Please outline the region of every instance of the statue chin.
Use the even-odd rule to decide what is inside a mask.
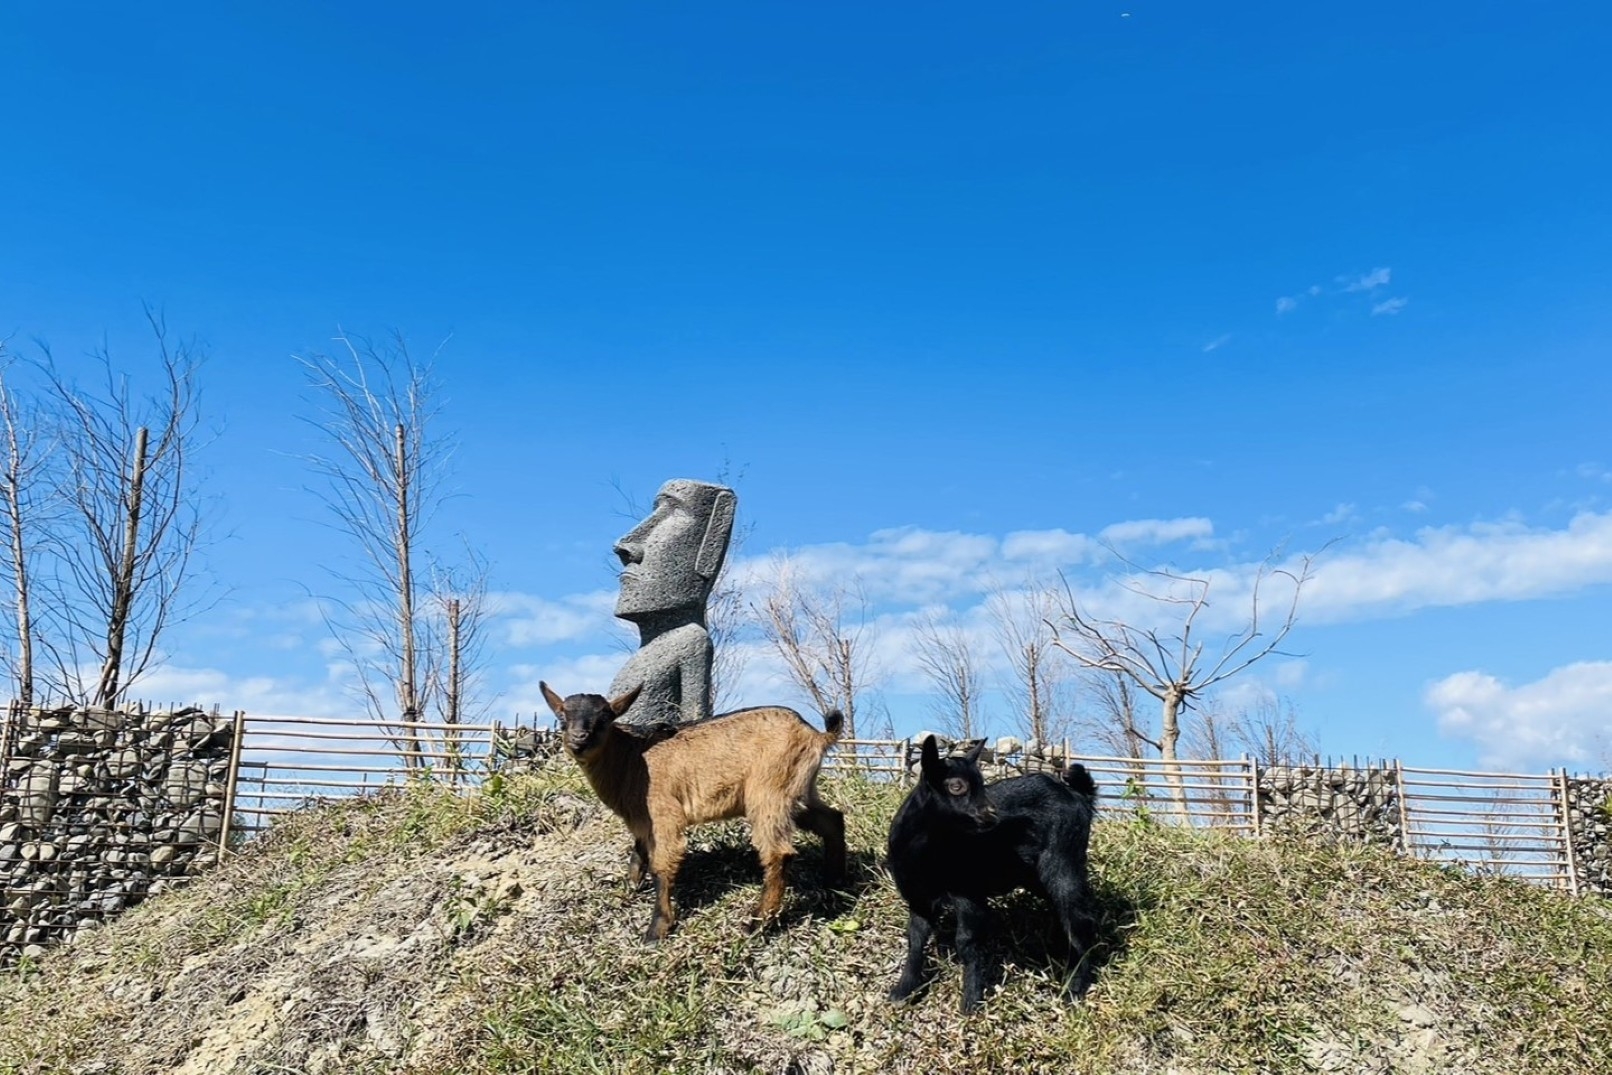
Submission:
[[[705,596],[702,580],[694,578],[694,585],[676,586],[657,585],[654,581],[623,579],[615,608],[616,617],[632,620],[686,611],[697,615],[703,607]]]

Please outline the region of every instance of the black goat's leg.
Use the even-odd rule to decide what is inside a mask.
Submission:
[[[957,950],[964,969],[963,992],[961,1008],[964,1014],[974,1013],[981,1006],[988,974],[985,951],[984,938],[989,926],[989,910],[984,902],[959,896],[954,898],[957,920]]]
[[[1071,880],[1049,888],[1048,897],[1056,909],[1067,944],[1068,972],[1065,985],[1066,992],[1071,1000],[1079,999],[1090,987],[1093,974],[1091,963],[1097,932],[1097,922],[1089,910],[1089,895],[1085,886],[1077,880]]]
[[[889,994],[890,1000],[899,1001],[906,999],[924,983],[925,947],[934,932],[933,919],[910,910],[907,934],[908,946],[906,959],[900,978]]]

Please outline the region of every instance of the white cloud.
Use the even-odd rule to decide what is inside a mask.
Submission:
[[[1113,545],[1160,545],[1188,539],[1206,539],[1213,536],[1213,525],[1209,519],[1200,517],[1188,517],[1164,520],[1158,519],[1134,520],[1113,524],[1100,531],[1099,539]]]
[[[1232,338],[1231,334],[1223,334],[1204,345],[1202,349],[1203,353],[1210,353],[1226,345]]]
[[[1036,561],[1051,564],[1076,564],[1090,560],[1102,553],[1101,544],[1087,535],[1071,533],[1061,529],[1011,532],[1002,540],[1001,553],[1007,561]]]
[[[1409,300],[1402,297],[1394,297],[1373,305],[1371,310],[1372,316],[1393,315],[1398,313],[1408,305]]]
[[[164,665],[152,669],[137,682],[131,693],[138,697],[162,704],[197,704],[209,708],[216,704],[225,711],[244,710],[249,717],[266,714],[287,714],[328,717],[354,715],[357,706],[338,683],[330,682],[311,687],[305,683],[264,676],[238,677],[222,670]]]
[[[1607,726],[1606,715],[1612,708],[1612,661],[1579,662],[1554,669],[1539,680],[1512,688],[1491,674],[1469,670],[1445,677],[1427,688],[1423,701],[1437,713],[1439,727],[1445,735],[1474,741],[1483,751],[1483,764],[1529,771],[1545,766],[1602,764],[1595,752]]]
[[[1391,283],[1391,269],[1387,267],[1379,267],[1356,277],[1337,277],[1338,282],[1343,284],[1345,292],[1368,292]]]
[[[587,593],[571,595],[556,601],[532,595],[510,592],[489,595],[490,622],[503,630],[507,643],[514,646],[543,645],[586,638],[608,629],[614,624],[613,612],[616,595],[613,591],[595,591]]]
[[[1276,311],[1278,315],[1286,314],[1297,308],[1299,304],[1298,299],[1293,297],[1283,296],[1277,299],[1275,303]]]
[[[1306,620],[1335,622],[1434,606],[1449,606],[1500,600],[1520,600],[1565,593],[1589,585],[1612,582],[1612,514],[1583,513],[1575,517],[1564,530],[1530,528],[1516,522],[1474,524],[1468,527],[1423,528],[1412,541],[1383,536],[1355,550],[1323,558],[1305,594],[1304,609]]]
[[[1331,511],[1325,514],[1321,519],[1321,523],[1327,525],[1333,525],[1349,521],[1359,517],[1356,505],[1352,503],[1340,503]]]

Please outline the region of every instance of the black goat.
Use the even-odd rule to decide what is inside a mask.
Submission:
[[[941,758],[932,735],[922,743],[922,774],[893,819],[888,842],[888,867],[909,910],[907,959],[890,999],[904,1000],[924,982],[924,949],[948,900],[956,913],[956,948],[964,967],[962,1011],[969,1014],[980,1007],[987,977],[982,941],[990,919],[987,898],[1023,887],[1044,896],[1055,908],[1069,947],[1070,974],[1065,987],[1071,1000],[1079,998],[1090,985],[1089,957],[1097,928],[1090,909],[1087,869],[1087,849],[1097,790],[1089,773],[1078,763],[1070,764],[1060,780],[1047,774],[1025,775],[986,785],[976,762],[983,744],[978,744],[963,758]]]

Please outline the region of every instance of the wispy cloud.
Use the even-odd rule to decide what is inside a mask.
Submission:
[[[1356,505],[1352,503],[1340,503],[1331,511],[1322,516],[1320,522],[1324,525],[1334,525],[1358,518],[1358,511]]]
[[[1229,334],[1224,334],[1205,344],[1202,348],[1203,353],[1209,353],[1219,349],[1231,341],[1233,335]]]
[[[1117,546],[1160,545],[1191,539],[1201,540],[1211,538],[1214,532],[1211,520],[1200,517],[1133,520],[1110,525],[1099,532],[1099,537],[1103,542]]]
[[[1475,742],[1483,750],[1483,764],[1519,769],[1565,764],[1605,763],[1594,756],[1606,729],[1606,713],[1612,709],[1612,661],[1579,662],[1556,668],[1537,681],[1512,688],[1491,674],[1474,670],[1449,675],[1428,687],[1423,700],[1436,714],[1442,733]]]
[[[1390,267],[1378,267],[1364,273],[1339,275],[1333,278],[1337,289],[1330,291],[1333,296],[1357,293],[1369,295],[1378,289],[1391,283],[1392,271]],[[1278,297],[1274,302],[1277,316],[1286,315],[1296,310],[1304,303],[1321,297],[1328,292],[1319,285],[1312,285],[1301,292]],[[1409,300],[1395,297],[1374,304],[1372,308],[1373,315],[1395,314],[1404,308]]]
[[[1305,619],[1322,623],[1396,614],[1419,608],[1529,599],[1566,593],[1590,585],[1612,582],[1612,514],[1582,513],[1562,529],[1531,528],[1516,522],[1475,524],[1464,527],[1426,528],[1409,541],[1385,536],[1322,560],[1305,595]]]
[[[521,647],[548,644],[584,638],[608,629],[614,624],[613,611],[616,594],[612,591],[595,591],[552,600],[523,593],[503,592],[490,595],[489,604],[490,617],[503,633],[508,644]]]
[[[1355,276],[1340,276],[1336,278],[1346,292],[1368,292],[1391,283],[1391,269],[1387,267],[1378,267],[1368,272]]]

